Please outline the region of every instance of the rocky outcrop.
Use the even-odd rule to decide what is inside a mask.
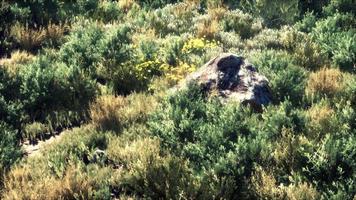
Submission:
[[[186,82],[195,81],[207,92],[214,92],[224,100],[235,100],[244,104],[248,104],[257,110],[261,112],[262,105],[266,105],[272,101],[272,96],[268,85],[268,81],[266,77],[259,74],[254,66],[246,61],[244,58],[233,54],[221,54],[208,62],[196,72],[188,76]]]

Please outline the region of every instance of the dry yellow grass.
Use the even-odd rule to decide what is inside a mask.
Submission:
[[[130,168],[139,163],[145,165],[149,164],[149,158],[151,158],[159,156],[160,149],[160,145],[158,140],[154,139],[146,138],[136,140],[131,142],[119,137],[115,137],[110,139],[107,151],[109,158],[113,160],[117,163],[122,163],[126,167]]]
[[[9,200],[19,200],[23,199],[36,200],[45,200],[68,199],[88,199],[92,198],[96,188],[100,182],[100,178],[106,177],[106,179],[114,175],[115,175],[109,168],[95,169],[93,170],[99,170],[95,173],[96,177],[91,176],[79,167],[74,165],[68,167],[62,177],[52,176],[42,172],[40,169],[34,169],[26,167],[18,167],[13,169],[9,174],[5,182],[5,191],[0,199]]]
[[[21,65],[29,63],[34,59],[34,56],[31,54],[25,51],[13,51],[10,58],[5,58],[0,60],[0,66],[7,70],[8,71],[10,75],[15,75],[17,74],[19,70]]]
[[[127,126],[132,123],[140,122],[146,119],[147,115],[152,111],[153,111],[156,105],[156,101],[154,97],[142,94],[133,94],[127,97],[108,95],[100,97],[90,107],[90,114],[93,124],[99,128],[105,130],[109,130],[120,131]]]
[[[228,10],[226,8],[222,7],[215,7],[217,8],[212,8],[208,9],[208,14],[211,18],[215,20],[219,20],[222,19]]]
[[[37,29],[30,28],[28,25],[24,26],[20,24],[16,23],[11,29],[10,35],[14,37],[14,38],[24,49],[29,50],[40,47],[40,46],[46,38],[46,32],[45,28],[41,27]]]
[[[120,113],[117,111],[120,110],[125,106],[127,105],[127,101],[122,97],[120,96],[116,97],[111,95],[106,95],[108,96],[103,96],[98,98],[95,103],[90,106],[90,115],[93,123],[98,127],[102,129],[112,129],[116,130],[118,128],[116,127],[121,127],[120,124],[122,123]]]
[[[307,115],[310,120],[309,127],[310,125],[310,132],[314,134],[313,135],[309,135],[310,137],[315,139],[320,137],[321,134],[325,134],[331,131],[332,131],[334,115],[334,110],[327,105],[319,104],[315,104],[317,105],[313,105],[307,112]]]
[[[56,24],[50,23],[46,28],[46,39],[48,40],[57,41],[61,38],[63,37],[64,33],[70,29],[70,27],[68,23]]]
[[[320,198],[320,195],[314,186],[305,182],[297,184],[291,184],[287,186],[282,185],[278,184],[272,173],[267,172],[259,166],[256,171],[252,177],[252,182],[253,188],[255,192],[260,199],[273,199],[280,200],[284,199],[297,200],[315,200]]]
[[[33,28],[28,26],[29,25],[24,25],[17,23],[16,24],[12,26],[10,33],[10,34],[23,49],[30,51],[40,47],[44,42],[49,40],[53,41],[57,41],[63,36],[65,32],[68,28],[68,25],[64,23],[65,24],[60,24],[58,25],[51,23],[46,27],[37,27]]]
[[[196,32],[197,36],[198,37],[203,38],[201,37],[206,37],[206,38],[210,39],[214,38],[217,33],[218,33],[219,29],[219,24],[217,20],[216,19],[210,20],[210,19],[208,20],[203,20],[197,24]]]
[[[310,74],[307,85],[306,90],[307,95],[311,96],[315,94],[327,95],[328,96],[333,96],[339,92],[343,89],[343,76],[342,72],[338,69],[330,68],[326,68],[324,67],[318,71]]]
[[[137,6],[138,6],[137,2],[134,0],[119,0],[118,4],[120,9],[125,10],[123,11],[128,12],[134,5]]]

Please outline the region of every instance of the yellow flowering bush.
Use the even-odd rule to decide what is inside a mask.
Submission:
[[[176,83],[183,79],[184,78],[189,74],[195,71],[197,68],[194,64],[190,64],[183,62],[180,61],[178,66],[176,67],[172,67],[166,64],[161,65],[162,70],[165,72],[166,78],[167,78],[169,82]]]
[[[156,59],[153,60],[150,60],[142,62],[136,65],[135,67],[137,74],[138,78],[142,80],[147,80],[151,78],[155,75],[159,75],[161,71],[159,67],[163,64],[162,63],[160,60]]]
[[[218,43],[214,40],[210,41],[204,38],[193,38],[185,42],[185,43],[182,49],[182,52],[186,54],[195,53],[201,53],[205,50],[211,48],[217,47],[218,45]]]

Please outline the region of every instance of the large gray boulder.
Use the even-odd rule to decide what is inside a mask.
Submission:
[[[272,101],[272,96],[268,85],[268,81],[266,77],[258,73],[254,66],[246,61],[243,57],[228,53],[222,54],[212,59],[197,71],[188,76],[185,82],[196,81],[206,92],[214,92],[224,100],[234,100],[242,103],[243,104],[248,104],[257,110],[261,112],[262,105],[266,105]]]

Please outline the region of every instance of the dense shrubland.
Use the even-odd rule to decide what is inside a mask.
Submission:
[[[286,1],[246,0],[239,1],[191,0],[182,1],[168,0],[118,0],[77,0],[73,1],[51,0],[6,1],[0,3],[0,131],[0,183],[1,199],[108,199],[112,198],[185,199],[354,199],[356,194],[356,33],[355,2],[351,0],[304,1],[290,0]],[[261,74],[268,78],[274,101],[259,114],[237,103],[222,104],[216,97],[207,95],[193,82],[188,89],[173,93],[170,89],[214,56],[224,51],[242,55],[255,65]],[[60,139],[44,147],[38,155],[25,157],[20,145],[27,140],[33,143],[68,127]]]

